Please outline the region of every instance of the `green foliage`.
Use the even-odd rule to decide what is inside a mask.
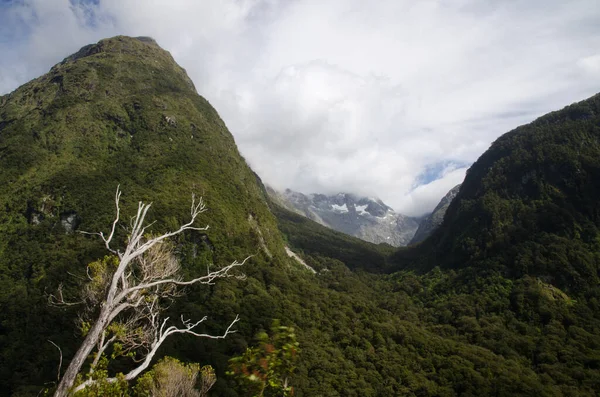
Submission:
[[[532,123],[518,128],[500,137],[469,170],[458,195],[447,211],[445,222],[435,235],[419,247],[420,267],[425,270],[437,265],[453,268],[471,266],[497,269],[509,277],[535,276],[551,281],[553,285],[568,291],[579,292],[596,288],[599,283],[600,257],[600,211],[600,94],[542,117]],[[420,268],[400,253],[397,259],[401,267]]]
[[[123,375],[119,373],[116,377],[117,381],[109,381],[108,366],[109,360],[104,356],[99,359],[98,364],[92,373],[88,373],[87,377],[79,376],[77,381],[75,383],[75,387],[84,381],[90,379],[96,381],[75,394],[76,397],[127,397],[131,395],[128,384]]]
[[[299,350],[299,344],[296,340],[296,336],[293,328],[280,325],[279,321],[275,320],[272,325],[270,335],[265,332],[261,332],[257,336],[258,346],[247,348],[243,355],[229,360],[230,370],[227,375],[234,376],[241,386],[242,393],[254,396],[290,396],[294,394],[290,379],[295,369],[295,364]]]
[[[119,258],[115,255],[109,255],[100,260],[94,261],[89,264],[87,274],[90,280],[85,285],[85,293],[86,299],[90,301],[93,306],[98,305],[103,298],[106,292],[106,289],[119,263]],[[90,325],[89,323],[85,322],[81,325],[86,329],[82,329],[82,334],[86,335]]]
[[[54,67],[50,72],[0,99],[0,309],[0,395],[35,396],[56,377],[58,357],[55,347],[39,341],[51,340],[61,347],[66,363],[81,340],[72,336],[79,308],[50,308],[46,297],[62,283],[65,296],[77,296],[87,265],[106,253],[101,243],[74,230],[98,231],[112,220],[114,208],[108,206],[118,182],[129,196],[123,196],[123,215],[131,216],[139,199],[156,202],[151,214],[158,230],[169,230],[181,223],[192,192],[203,195],[210,208],[201,221],[212,228],[206,233],[187,233],[174,242],[186,278],[206,273],[207,262],[219,266],[257,252],[245,269],[246,279],[232,279],[204,288],[192,287],[168,309],[170,318],[208,318],[202,331],[217,334],[239,312],[238,332],[221,341],[203,340],[183,336],[166,341],[159,354],[211,365],[217,378],[211,393],[227,397],[247,394],[234,379],[225,376],[231,357],[246,357],[260,371],[265,344],[252,347],[253,336],[270,326],[274,317],[291,327],[303,352],[294,359],[293,385],[296,396],[474,396],[485,395],[594,396],[600,388],[600,233],[600,105],[598,96],[543,117],[500,138],[470,170],[439,231],[416,248],[393,251],[390,246],[369,244],[334,232],[268,203],[261,183],[244,162],[222,120],[208,102],[196,94],[187,77],[166,52],[149,42],[120,37],[92,46]],[[118,351],[111,351],[93,374],[99,379],[125,370]],[[287,244],[318,272],[315,276],[298,270],[282,248]],[[120,382],[97,384],[97,394],[124,395],[136,393]],[[137,385],[148,393],[160,371],[149,372]],[[101,276],[112,260],[105,258],[94,267],[92,278]],[[127,237],[120,229],[115,239],[122,241]],[[64,228],[69,215],[75,228]],[[176,364],[184,373],[193,366]]]
[[[133,391],[133,395],[137,397],[205,397],[214,383],[215,379],[214,371],[211,366],[206,366],[202,367],[198,364],[185,364],[175,358],[169,357],[165,357],[155,364],[153,368],[138,379]],[[200,390],[196,389],[196,384],[200,384]]]
[[[114,215],[113,197],[115,188],[119,183],[126,193],[122,198],[122,215],[131,216],[137,207],[137,200],[156,202],[149,215],[157,230],[170,230],[185,219],[192,193],[203,196],[209,209],[199,221],[211,226],[208,233],[188,233],[174,243],[185,258],[184,274],[189,277],[205,273],[207,262],[215,266],[223,266],[257,251],[259,241],[256,230],[260,230],[263,243],[284,268],[288,264],[279,231],[266,203],[260,183],[237,151],[233,138],[216,112],[205,99],[197,95],[189,79],[168,53],[153,44],[125,37],[104,40],[55,66],[45,75],[0,98],[0,283],[0,393],[12,394],[29,385],[41,386],[56,374],[56,353],[51,344],[41,350],[39,341],[49,339],[61,346],[66,361],[80,343],[70,332],[81,308],[51,309],[46,298],[62,283],[64,296],[78,300],[81,280],[87,280],[86,265],[106,254],[99,240],[76,231],[98,232],[111,223]],[[120,228],[115,237],[116,244],[128,238]],[[101,276],[102,260],[94,277]]]

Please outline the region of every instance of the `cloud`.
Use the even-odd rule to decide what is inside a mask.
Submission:
[[[442,196],[463,178],[466,165],[472,163],[499,135],[539,116],[600,91],[598,51],[600,47],[600,11],[595,0],[564,1],[384,0],[372,3],[356,0],[330,0],[324,3],[307,0],[224,0],[220,1],[146,0],[66,1],[24,0],[1,5],[0,32],[6,39],[0,41],[0,92],[6,92],[48,70],[52,65],[87,43],[118,34],[153,36],[188,71],[200,93],[215,106],[231,130],[245,158],[267,183],[308,193],[346,191],[379,197],[400,212],[415,215],[431,210]]]
[[[600,54],[596,54],[582,58],[577,61],[577,65],[586,73],[592,78],[600,78]]]
[[[467,168],[458,168],[448,167],[440,178],[426,184],[419,185],[407,195],[404,198],[400,205],[404,208],[406,213],[418,214],[422,212],[422,208],[434,208],[439,202],[441,197],[445,196],[451,189],[463,181]]]

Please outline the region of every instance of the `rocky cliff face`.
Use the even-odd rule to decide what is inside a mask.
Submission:
[[[281,193],[269,188],[269,193],[276,202],[293,211],[332,229],[375,243],[387,243],[393,246],[404,246],[408,244],[414,235],[419,225],[418,218],[409,217],[398,213],[378,199],[358,196],[346,193],[341,193],[329,196],[321,194],[314,194],[306,195],[288,189]]]
[[[435,208],[433,212],[422,219],[416,232],[409,244],[415,244],[424,240],[436,229],[440,226],[444,219],[444,216],[448,207],[459,191],[461,185],[459,184],[449,191]]]

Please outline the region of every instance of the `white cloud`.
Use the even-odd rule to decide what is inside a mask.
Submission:
[[[456,169],[449,169],[444,172],[441,178],[426,184],[418,186],[408,195],[404,196],[403,201],[399,204],[405,209],[406,213],[417,214],[422,214],[422,208],[428,208],[433,209],[439,203],[440,199],[444,196],[454,187],[462,182],[465,176],[466,168],[460,168]]]
[[[439,180],[414,188],[415,179],[434,163],[468,164],[476,159],[497,136],[542,114],[600,91],[598,51],[600,47],[600,10],[596,0],[564,1],[386,0],[370,3],[358,0],[297,1],[257,0],[188,1],[180,0],[102,0],[98,5],[60,0],[26,0],[0,14],[0,33],[8,38],[0,41],[0,92],[5,92],[48,70],[50,66],[89,42],[117,34],[153,36],[188,71],[200,93],[212,102],[229,126],[247,160],[265,181],[281,188],[289,187],[306,193],[347,191],[379,197],[400,212],[417,215],[434,207],[439,199],[464,176],[464,169],[447,170]]]
[[[577,65],[586,73],[593,78],[600,78],[600,54],[596,54],[582,58],[577,61]]]

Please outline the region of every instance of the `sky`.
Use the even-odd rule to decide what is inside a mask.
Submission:
[[[350,193],[378,197],[399,212],[416,216],[432,210],[441,198],[464,178],[466,170],[498,136],[547,113],[600,92],[600,2],[596,0],[380,0],[370,2],[355,0],[0,0],[0,96],[47,71],[55,64],[84,45],[115,35],[151,36],[186,69],[200,94],[210,101],[227,124],[243,156],[265,182],[278,189],[288,188],[305,193]]]

